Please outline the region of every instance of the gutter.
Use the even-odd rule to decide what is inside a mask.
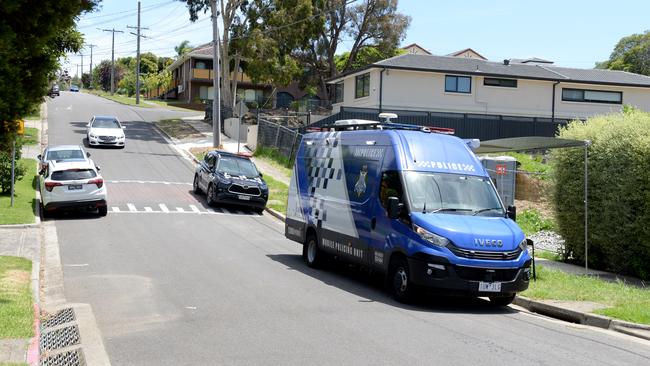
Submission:
[[[555,108],[556,90],[556,86],[562,81],[556,81],[553,83],[552,92],[552,122],[555,123]]]
[[[383,74],[386,70],[385,66],[380,72],[380,76],[379,95],[379,113],[382,113],[383,111],[382,106],[384,105],[382,104],[383,98]]]

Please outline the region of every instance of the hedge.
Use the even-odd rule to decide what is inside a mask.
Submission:
[[[590,267],[634,276],[644,279],[650,279],[650,113],[627,108],[623,113],[594,117],[585,121],[575,121],[560,129],[558,137],[593,141],[589,151],[589,210],[588,258]],[[554,149],[552,156],[553,199],[555,206],[558,231],[566,241],[564,259],[584,263],[584,149]]]

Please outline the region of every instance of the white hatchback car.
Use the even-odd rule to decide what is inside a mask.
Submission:
[[[97,210],[100,216],[107,216],[107,189],[103,179],[92,161],[87,160],[58,162],[54,160],[50,160],[40,179],[41,206],[44,217],[57,210]]]
[[[87,141],[90,146],[96,146],[100,145],[125,147],[125,135],[124,131],[125,127],[121,125],[120,121],[115,116],[93,116],[87,127]]]
[[[90,160],[90,154],[86,152],[82,146],[76,145],[59,145],[55,146],[50,146],[46,147],[42,154],[38,155],[39,163],[39,170],[46,169],[50,160],[59,161],[77,161]]]

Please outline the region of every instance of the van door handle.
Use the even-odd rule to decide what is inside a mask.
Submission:
[[[376,217],[373,217],[371,220],[371,230],[374,230],[376,226]]]

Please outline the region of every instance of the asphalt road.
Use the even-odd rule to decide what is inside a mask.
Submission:
[[[48,104],[50,144],[81,143],[85,131],[83,127],[93,114],[115,114],[126,124],[127,146],[124,150],[89,149],[109,184],[109,216],[100,219],[87,214],[55,217],[63,265],[67,301],[91,304],[111,362],[115,365],[318,364],[422,364],[501,365],[505,364],[594,365],[650,365],[650,343],[616,333],[552,320],[515,309],[493,309],[483,300],[449,300],[427,297],[410,307],[392,301],[382,290],[378,280],[343,265],[320,271],[308,268],[301,262],[299,245],[283,238],[283,225],[267,214],[260,216],[241,210],[208,212],[203,198],[190,194],[192,174],[191,164],[176,155],[148,122],[171,112],[123,106],[94,96],[64,93]]]

